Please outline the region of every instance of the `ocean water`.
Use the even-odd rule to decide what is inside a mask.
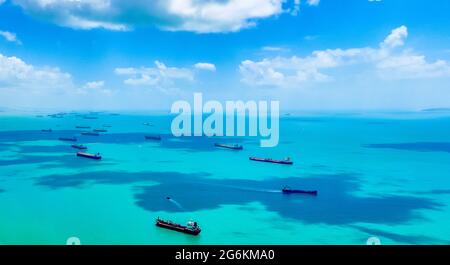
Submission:
[[[0,113],[0,244],[65,244],[68,237],[78,237],[83,244],[365,244],[369,237],[378,237],[382,244],[450,244],[450,115],[436,115],[432,113],[352,114],[331,115],[325,114],[283,116],[280,121],[280,144],[273,148],[260,148],[258,138],[247,137],[241,138],[173,137],[170,132],[171,116],[147,114],[103,113],[89,114],[98,118],[88,120],[74,113],[58,118],[26,114]],[[203,228],[201,234],[195,237],[155,227],[154,221],[157,216],[180,223],[193,219]],[[79,158],[69,142],[62,142],[57,138],[74,136],[92,152],[100,152],[104,158],[100,161]],[[295,161],[293,166],[249,161],[248,156],[279,158],[290,157]],[[286,195],[279,191],[285,184],[295,188],[320,191],[317,197],[302,195]],[[100,136],[82,136],[75,125],[87,125],[95,128],[110,125]],[[213,147],[215,142],[236,142],[245,146],[243,151],[224,150]],[[163,141],[151,141],[143,139],[146,134],[160,134]],[[51,127],[53,132],[40,132]]]

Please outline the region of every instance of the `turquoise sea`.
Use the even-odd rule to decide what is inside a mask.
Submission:
[[[52,117],[45,115],[2,112],[0,116],[0,244],[65,244],[68,237],[78,237],[83,244],[365,244],[369,237],[378,237],[382,244],[450,244],[450,114],[430,112],[400,113],[294,114],[283,116],[280,121],[280,144],[274,148],[261,148],[257,138],[173,137],[170,132],[171,116],[159,114],[125,113],[112,114],[107,112],[86,114],[97,119],[84,119],[82,114],[73,113]],[[180,223],[193,219],[203,228],[200,236],[191,236],[155,227],[154,221],[157,216]],[[69,142],[58,141],[58,137],[73,137],[88,147],[89,152],[100,152],[104,158],[100,161],[79,158]],[[248,156],[279,158],[291,157],[294,162],[292,166],[249,161]],[[320,191],[317,197],[281,194],[280,190],[285,184],[295,188]],[[224,150],[213,147],[215,142],[237,142],[245,146],[243,151]],[[108,129],[99,136],[82,136],[76,125]],[[162,138],[161,142],[144,140],[146,134],[160,134]],[[51,127],[52,132],[41,132]]]

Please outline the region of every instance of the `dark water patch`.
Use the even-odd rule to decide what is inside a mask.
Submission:
[[[370,148],[379,148],[390,149],[403,150],[423,152],[446,152],[450,153],[450,142],[416,142],[412,143],[401,143],[379,144],[370,144],[365,146],[365,147]]]
[[[0,132],[0,141],[7,142],[33,141],[44,140],[57,140],[61,137],[74,137],[78,139],[77,143],[84,144],[96,143],[115,144],[136,144],[151,143],[156,145],[155,147],[174,149],[196,152],[209,151],[219,150],[213,146],[217,142],[224,143],[246,143],[251,144],[257,141],[256,138],[233,137],[208,137],[204,136],[196,137],[175,137],[171,134],[144,133],[142,132],[118,133],[102,133],[98,136],[81,135],[82,130],[55,130],[52,132],[29,131],[12,131]],[[162,137],[161,141],[145,140],[145,135],[158,135]],[[59,148],[55,148],[55,151],[59,151]]]
[[[390,123],[386,121],[385,121],[368,121],[367,124],[372,125],[386,125]]]
[[[445,195],[450,194],[450,189],[432,189],[434,190],[424,191],[418,191],[412,192],[406,191],[409,193],[415,194],[418,195]],[[405,191],[398,191],[401,192],[407,192]]]
[[[88,159],[81,158],[76,156],[76,152],[72,155],[62,155],[46,156],[26,155],[22,155],[15,159],[0,160],[0,166],[10,166],[30,164],[38,164],[40,168],[44,169],[47,168],[61,167],[74,168],[78,168],[90,166],[107,165],[112,165],[116,164],[111,162],[107,163],[102,161],[96,161]]]
[[[331,120],[333,118],[325,117],[299,117],[286,116],[279,118],[282,120],[298,122],[307,123],[321,123],[326,122]]]
[[[58,145],[50,146],[30,145],[23,146],[19,145],[15,145],[15,147],[19,148],[17,152],[22,153],[28,153],[26,154],[33,153],[67,153],[72,152],[75,150],[69,145]]]
[[[50,162],[55,161],[61,162],[66,161],[69,157],[73,157],[71,156],[43,156],[27,155],[23,155],[18,158],[14,159],[0,160],[0,166],[23,165],[21,164],[34,164]]]
[[[163,138],[159,147],[163,148],[174,149],[182,150],[192,152],[218,151],[223,150],[215,147],[214,144],[217,143],[233,144],[235,143],[242,144],[251,142],[251,138],[237,137],[239,138],[225,137],[208,137],[204,136],[194,137],[172,137],[165,139]]]
[[[149,211],[163,211],[176,212],[180,210],[173,207],[168,207],[164,202],[165,196],[175,196],[187,211],[194,211],[217,208],[224,204],[235,205],[241,205],[253,202],[260,202],[270,211],[277,212],[282,216],[299,220],[308,223],[322,223],[339,225],[357,222],[392,224],[404,222],[420,217],[415,210],[422,209],[434,209],[440,206],[429,199],[409,196],[386,195],[375,197],[359,197],[351,194],[360,188],[356,181],[356,176],[345,174],[336,174],[334,175],[317,175],[306,178],[297,178],[271,179],[258,181],[237,179],[223,180],[209,179],[197,180],[193,179],[180,181],[173,178],[167,178],[157,186],[140,187],[135,196],[137,205]],[[285,185],[310,190],[319,190],[319,195],[315,197],[306,195],[282,194],[279,190]]]
[[[360,231],[368,234],[371,236],[375,236],[379,238],[387,238],[400,243],[407,244],[432,244],[445,243],[441,240],[438,240],[438,239],[420,235],[406,235],[395,233],[384,231],[377,229],[367,228],[360,226],[354,225],[350,225],[350,227],[354,228]]]
[[[75,130],[55,130],[52,132],[43,132],[39,130],[19,130],[15,131],[0,131],[0,141],[5,142],[14,142],[27,141],[50,140],[58,140],[59,137],[71,137],[77,134],[79,132]]]
[[[0,188],[0,193],[4,193],[5,191],[5,190]]]
[[[218,179],[208,178],[209,173],[147,172],[138,172],[134,173],[126,172],[99,171],[67,175],[52,175],[36,178],[35,184],[55,189],[70,187],[78,188],[95,184],[127,184],[151,182],[155,182],[159,184],[148,186],[138,186],[134,187],[136,205],[151,212],[160,211],[173,212],[194,211],[216,209],[224,205],[244,205],[255,202],[261,203],[269,211],[275,212],[284,217],[299,220],[306,223],[321,223],[337,225],[341,225],[361,222],[368,223],[397,224],[423,217],[416,210],[429,209],[438,209],[441,205],[427,198],[389,194],[378,196],[363,197],[354,195],[354,192],[359,190],[360,186],[357,175],[343,173],[335,174],[313,175],[303,178],[294,177],[286,178],[275,178],[260,180],[234,179]],[[294,194],[283,194],[280,189],[286,185],[300,189],[319,191],[318,197],[314,196]],[[178,205],[168,200],[168,197],[177,201]]]
[[[95,171],[97,172],[92,172],[69,175],[49,175],[36,178],[35,185],[44,186],[54,189],[72,187],[80,187],[91,184],[128,184],[133,183],[148,182],[152,181],[161,182],[167,179],[173,178],[178,179],[187,179],[196,178],[209,175],[206,173],[187,174],[174,172],[146,172],[134,173],[124,172],[102,171]],[[161,199],[167,200],[167,196],[165,196]]]

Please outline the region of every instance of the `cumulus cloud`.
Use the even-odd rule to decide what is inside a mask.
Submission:
[[[91,82],[86,82],[84,85],[79,88],[78,88],[75,90],[77,94],[81,94],[83,95],[97,93],[108,94],[112,94],[113,92],[112,90],[105,88],[104,89],[105,83],[104,81],[89,81]]]
[[[56,92],[73,88],[73,84],[71,75],[62,71],[58,68],[50,67],[38,67],[28,64],[19,58],[13,56],[10,57],[0,54],[0,89],[6,89],[25,90],[29,92],[38,93],[42,91],[47,91],[52,90]]]
[[[216,0],[156,0],[152,1],[140,0],[131,0],[127,1],[117,0],[14,0],[14,3],[20,6],[29,14],[41,19],[49,20],[59,25],[75,28],[84,29],[102,28],[110,30],[128,30],[137,25],[155,25],[163,30],[181,31],[190,31],[202,33],[217,32],[231,32],[256,25],[257,20],[279,15],[285,12],[283,5],[298,6],[298,0]],[[317,4],[318,0],[309,0],[308,3]]]
[[[307,82],[320,82],[329,81],[335,79],[332,75],[325,73],[328,69],[337,69],[341,67],[352,65],[362,65],[374,70],[377,77],[383,79],[405,79],[428,78],[450,76],[450,66],[449,62],[442,60],[432,61],[428,61],[424,55],[416,54],[412,51],[408,49],[399,49],[403,46],[408,35],[407,28],[404,26],[394,29],[376,48],[367,47],[361,48],[339,49],[331,49],[315,51],[310,55],[305,57],[294,56],[290,57],[283,57],[279,56],[272,58],[266,58],[260,61],[245,60],[240,64],[239,69],[242,77],[241,81],[247,84],[255,86],[264,86],[289,87],[298,86]]]
[[[390,34],[385,39],[380,45],[384,48],[393,48],[404,45],[404,42],[408,35],[408,31],[406,25],[405,27],[404,25],[392,30]]]
[[[307,0],[307,4],[311,6],[318,6],[320,2],[320,0]]]
[[[115,73],[116,75],[129,77],[124,80],[124,84],[132,86],[141,86],[154,87],[163,89],[173,87],[176,81],[194,81],[194,76],[191,70],[186,68],[168,67],[163,63],[155,60],[155,67],[146,67],[136,68],[132,67],[126,68],[115,68]]]
[[[213,71],[213,72],[216,71],[216,66],[214,64],[210,63],[199,62],[194,65],[195,68],[200,70]]]
[[[7,41],[12,42],[19,44],[21,44],[21,41],[17,38],[16,34],[11,32],[5,31],[0,31],[0,36],[7,40]]]
[[[83,87],[83,88],[90,89],[95,89],[102,88],[104,86],[105,82],[103,81],[90,81],[92,82],[87,82]]]
[[[263,51],[270,52],[276,52],[286,51],[290,50],[284,47],[270,46],[265,46],[261,48]]]

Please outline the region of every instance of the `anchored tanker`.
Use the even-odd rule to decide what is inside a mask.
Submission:
[[[92,154],[83,152],[79,152],[78,151],[77,156],[82,157],[98,160],[100,160],[102,158],[99,153],[95,154]]]
[[[301,190],[291,189],[290,187],[286,186],[284,188],[283,186],[282,192],[285,194],[297,193],[298,194],[307,194],[317,196],[318,193],[317,190]]]
[[[81,132],[82,135],[91,136],[99,136],[99,133],[95,132]]]
[[[87,149],[87,147],[83,145],[79,144],[75,144],[70,147],[77,149],[82,150],[83,150]]]
[[[237,150],[242,150],[243,148],[243,146],[242,145],[234,144],[225,144],[215,143],[215,146],[218,147],[230,149]]]
[[[188,234],[194,235],[198,235],[201,231],[200,227],[198,226],[197,222],[189,221],[187,225],[185,226],[178,224],[175,223],[171,221],[167,221],[163,220],[158,217],[156,220],[156,226],[176,231]]]
[[[286,158],[282,160],[277,160],[269,158],[263,158],[253,157],[249,157],[250,160],[261,162],[275,163],[280,164],[292,165],[293,163],[290,158]]]
[[[149,140],[153,140],[160,141],[161,140],[161,136],[157,135],[148,135],[144,137],[146,138],[145,139]]]
[[[78,140],[74,137],[70,138],[64,137],[60,137],[59,140],[62,141],[70,141],[74,142]]]

